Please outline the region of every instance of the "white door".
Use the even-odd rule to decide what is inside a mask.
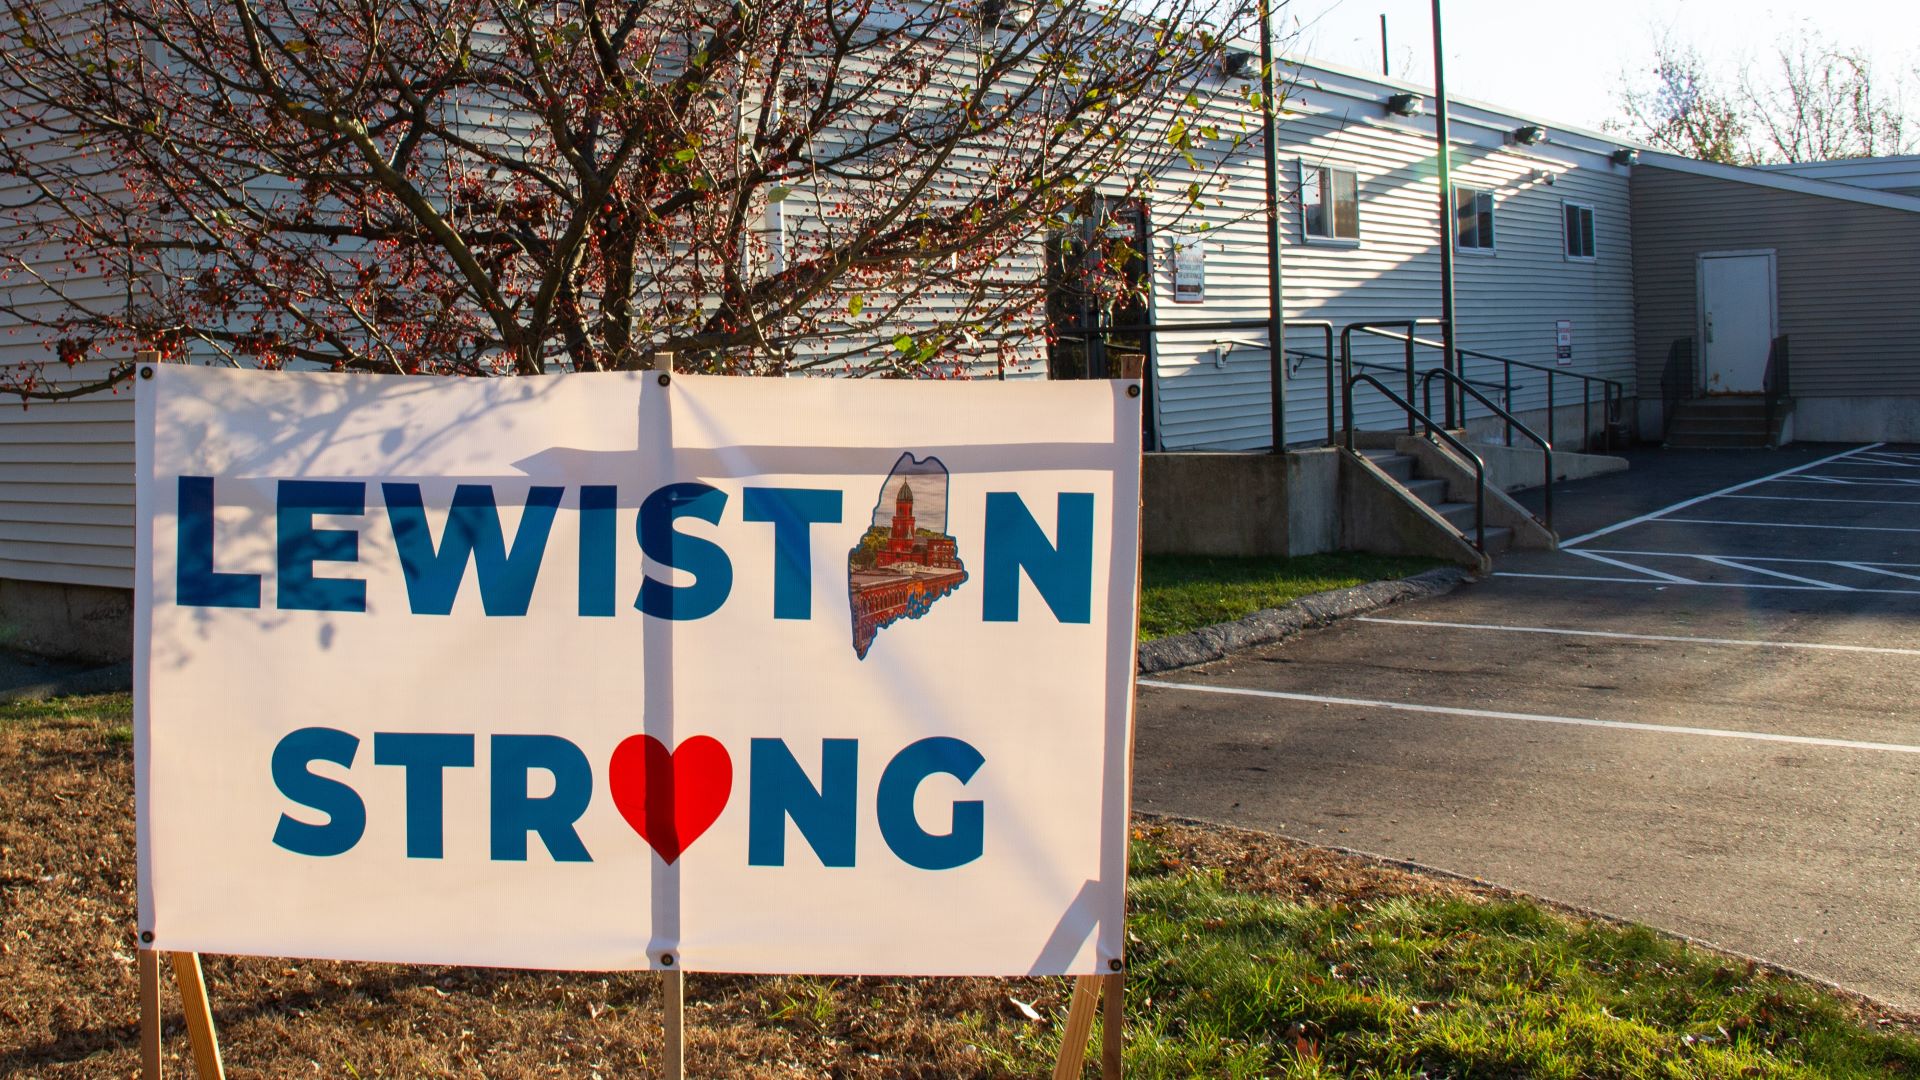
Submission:
[[[1773,253],[1702,255],[1699,266],[1705,391],[1710,394],[1762,393],[1768,354],[1775,327]]]

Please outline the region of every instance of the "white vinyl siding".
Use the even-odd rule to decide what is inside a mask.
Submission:
[[[1457,259],[1456,316],[1461,347],[1553,367],[1557,321],[1571,320],[1575,328],[1573,363],[1559,370],[1622,379],[1634,395],[1633,296],[1629,251],[1628,169],[1609,161],[1610,150],[1581,150],[1553,143],[1530,147],[1505,147],[1502,136],[1518,122],[1469,124],[1455,112],[1454,180],[1497,200],[1499,256]],[[1301,213],[1282,213],[1285,310],[1287,320],[1327,320],[1339,327],[1355,321],[1437,316],[1440,302],[1439,197],[1431,118],[1387,117],[1382,90],[1372,104],[1327,88],[1335,81],[1307,68],[1278,132],[1284,182],[1289,160],[1353,169],[1359,193],[1359,246],[1306,242]],[[1265,350],[1234,345],[1224,366],[1217,364],[1217,339],[1261,340],[1263,329],[1234,332],[1164,331],[1156,337],[1155,402],[1160,446],[1168,450],[1253,450],[1271,444],[1270,373]],[[1264,319],[1267,315],[1263,164],[1256,139],[1233,151],[1225,142],[1199,159],[1202,173],[1219,163],[1232,180],[1198,219],[1190,212],[1174,223],[1157,207],[1157,229],[1206,239],[1206,303],[1173,305],[1172,258],[1156,258],[1155,319],[1164,327],[1185,320]],[[1287,439],[1296,444],[1325,438],[1328,387],[1317,331],[1289,329],[1286,348],[1317,358],[1287,357]],[[1596,248],[1609,256],[1592,261],[1566,259],[1562,203],[1567,197],[1595,208]],[[1404,424],[1404,414],[1363,388],[1356,401],[1361,427],[1382,429]],[[1514,404],[1521,411],[1546,407],[1545,374],[1515,369]],[[1399,368],[1404,356],[1398,343],[1356,334],[1355,359]],[[1501,365],[1469,358],[1467,376],[1488,384],[1501,383]],[[1160,178],[1160,191],[1178,191],[1200,175],[1177,169]],[[1556,405],[1578,404],[1580,391],[1573,380],[1559,379]],[[1404,394],[1404,374],[1375,369],[1372,373]],[[1416,358],[1421,369],[1433,366],[1439,351],[1423,348]]]

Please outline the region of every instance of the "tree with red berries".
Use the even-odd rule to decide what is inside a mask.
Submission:
[[[1219,79],[1221,42],[1244,28],[1238,0],[571,0],[0,0],[0,96],[8,130],[0,154],[0,321],[50,342],[48,359],[0,377],[0,391],[64,397],[123,379],[134,350],[248,366],[481,375],[632,369],[669,350],[697,370],[762,374],[816,368],[860,374],[953,374],[1004,357],[1041,330],[1040,237],[1094,192],[1140,191],[1169,158],[1191,158],[1201,116],[1246,90]]]

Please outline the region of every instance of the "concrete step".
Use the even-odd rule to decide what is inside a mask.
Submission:
[[[1689,434],[1676,431],[1669,434],[1665,444],[1668,448],[1765,448],[1770,442],[1767,433],[1759,431],[1736,433],[1697,433]]]
[[[1362,454],[1389,476],[1404,485],[1414,478],[1415,461],[1411,456],[1383,450],[1363,450]]]
[[[1446,483],[1443,479],[1428,479],[1402,481],[1403,486],[1417,498],[1431,507],[1445,501]]]
[[[1442,502],[1437,504],[1430,504],[1437,513],[1457,530],[1465,533],[1473,529],[1475,506],[1472,502]]]
[[[1671,430],[1698,433],[1764,431],[1767,426],[1767,418],[1762,414],[1754,415],[1718,413],[1683,413],[1676,413]]]
[[[1676,408],[1676,416],[1695,415],[1743,415],[1764,416],[1766,408],[1764,398],[1710,398],[1696,399],[1680,403]]]

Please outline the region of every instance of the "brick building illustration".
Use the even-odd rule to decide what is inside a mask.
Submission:
[[[901,620],[921,618],[939,600],[966,582],[968,575],[957,554],[957,542],[946,530],[948,474],[943,463],[932,457],[921,459],[904,452],[881,488],[870,528],[849,555],[849,593],[853,625],[853,644],[857,656],[864,660],[879,631]]]

